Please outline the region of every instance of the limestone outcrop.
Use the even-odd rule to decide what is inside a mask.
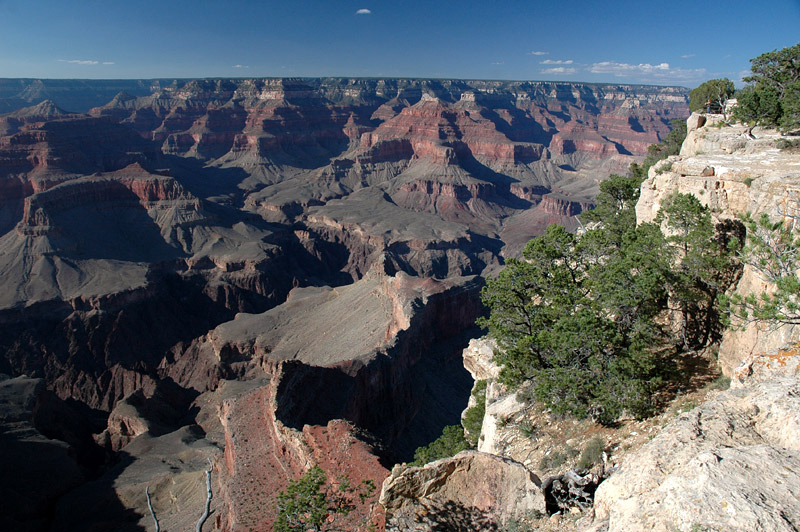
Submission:
[[[626,460],[619,471],[599,486],[595,500],[595,518],[607,522],[609,531],[689,531],[695,529],[738,531],[791,531],[800,527],[800,483],[797,475],[800,470],[800,448],[797,436],[800,432],[800,382],[795,378],[780,377],[741,388],[726,391],[692,411],[681,415],[640,451]]]
[[[545,510],[545,500],[539,478],[519,463],[493,455],[474,451],[463,451],[454,457],[437,461],[422,467],[412,467],[396,466],[384,483],[380,501],[386,510],[387,530],[391,531],[480,530],[499,530],[501,526],[523,522],[534,514],[543,514]]]
[[[781,217],[782,209],[796,209],[800,198],[800,157],[797,153],[779,148],[777,143],[782,137],[777,131],[760,128],[754,128],[750,139],[748,127],[723,125],[721,116],[694,114],[688,121],[688,133],[679,156],[670,157],[651,168],[649,177],[642,185],[640,199],[636,206],[637,219],[641,222],[652,221],[666,198],[675,193],[691,193],[709,208],[717,221],[735,218],[746,213],[766,213],[775,220]],[[772,330],[766,325],[752,323],[742,330],[733,329],[726,332],[719,351],[720,368],[727,375],[731,375],[747,355],[767,352],[800,340],[800,328],[788,325]],[[769,290],[769,285],[752,266],[746,264],[735,291],[743,296]]]

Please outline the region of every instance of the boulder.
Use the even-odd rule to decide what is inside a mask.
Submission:
[[[380,502],[386,510],[387,530],[421,532],[439,530],[497,530],[499,526],[524,520],[532,515],[544,514],[546,507],[540,479],[521,464],[512,460],[476,451],[463,451],[454,457],[441,460],[419,467],[396,466],[389,477],[384,481]]]

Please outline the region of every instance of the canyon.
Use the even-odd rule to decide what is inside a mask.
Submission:
[[[314,463],[334,477],[344,474],[355,484],[369,479],[379,487],[392,464],[410,459],[415,448],[434,439],[445,425],[457,423],[473,384],[460,353],[477,331],[482,281],[550,223],[578,228],[577,214],[591,207],[600,182],[611,173],[623,171],[670,131],[670,120],[686,118],[688,90],[672,87],[540,82],[328,78],[316,79],[150,80],[0,80],[0,357],[0,438],[8,452],[0,460],[4,479],[21,479],[3,489],[15,530],[150,530],[149,499],[165,530],[188,528],[199,518],[205,497],[204,473],[210,466],[214,496],[205,530],[272,530],[277,493]],[[347,517],[350,529],[384,522],[374,494]]]

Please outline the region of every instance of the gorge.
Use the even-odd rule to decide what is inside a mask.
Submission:
[[[3,477],[26,479],[3,490],[16,530],[147,530],[151,525],[145,493],[147,487],[165,530],[188,528],[199,516],[204,498],[203,471],[212,463],[215,496],[206,530],[272,530],[277,492],[314,463],[330,473],[381,484],[392,464],[405,460],[460,417],[473,383],[459,356],[475,331],[482,281],[550,223],[577,228],[576,215],[591,206],[601,180],[641,159],[688,111],[685,88],[543,82],[325,78],[319,79],[146,80],[94,81],[0,80],[0,173],[0,374],[0,402],[3,412]],[[367,503],[361,503],[352,520],[382,522]]]

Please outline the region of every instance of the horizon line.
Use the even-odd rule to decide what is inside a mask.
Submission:
[[[566,80],[517,79],[483,78],[437,77],[391,76],[347,76],[343,75],[313,76],[299,76],[214,76],[192,77],[142,77],[102,78],[18,77],[0,77],[0,80],[6,80],[71,81],[183,81],[206,80],[259,80],[268,79],[272,80],[287,79],[313,80],[330,79],[379,80],[444,81],[485,82],[518,83],[543,83],[597,85],[618,85],[664,87],[690,89],[685,85],[636,82],[622,82]]]

